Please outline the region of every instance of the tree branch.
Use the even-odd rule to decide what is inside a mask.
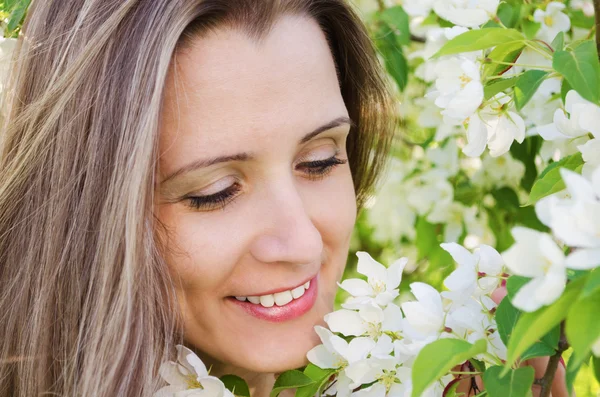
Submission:
[[[535,383],[543,386],[539,397],[549,397],[551,392],[552,384],[555,377],[559,362],[564,351],[568,349],[569,347],[568,341],[567,341],[564,328],[566,323],[563,321],[560,326],[560,338],[558,344],[558,348],[555,354],[550,357],[546,371],[543,377],[540,381]],[[594,0],[599,2],[600,0]]]
[[[595,18],[596,39],[596,43],[599,55],[600,57],[600,0],[594,0]]]

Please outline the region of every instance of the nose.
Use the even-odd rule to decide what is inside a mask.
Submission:
[[[322,235],[311,219],[310,211],[307,205],[307,201],[302,196],[292,178],[284,178],[286,183],[279,183],[265,191],[261,201],[261,210],[258,215],[257,228],[258,233],[252,243],[251,252],[255,259],[264,263],[277,263],[277,262],[302,265],[320,263],[323,247]]]

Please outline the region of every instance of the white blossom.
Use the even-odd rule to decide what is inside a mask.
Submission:
[[[499,0],[479,0],[475,1],[469,0],[439,0],[435,2],[434,11],[441,17],[457,25],[472,28],[482,25],[490,20],[495,15],[500,2]]]
[[[407,180],[404,185],[407,190],[407,202],[416,213],[420,215],[425,215],[432,211],[434,206],[449,205],[453,200],[454,189],[447,179],[446,172],[439,169],[432,169]]]
[[[534,21],[540,23],[541,27],[537,34],[539,38],[549,43],[554,39],[559,32],[565,32],[569,31],[571,24],[570,18],[562,12],[566,7],[563,3],[557,2],[550,2],[547,6],[545,11],[537,8],[534,14]]]
[[[482,103],[484,98],[483,86],[481,80],[480,65],[472,60],[465,57],[452,57],[447,59],[441,60],[436,64],[436,75],[438,76],[435,82],[436,92],[437,97],[435,99],[436,105],[443,109],[442,114],[447,122],[455,124],[460,124],[466,119],[472,116]]]
[[[592,173],[594,170],[600,167],[600,138],[596,138],[588,141],[585,144],[578,146],[579,151],[580,151],[585,162],[582,172],[583,175],[591,179]]]
[[[600,137],[600,123],[597,122],[600,120],[600,107],[588,101],[580,96],[575,90],[571,90],[567,94],[565,101],[565,110],[559,109],[555,111],[553,123],[539,127],[538,132],[544,139],[550,140],[576,138],[591,132],[595,137]]]
[[[570,5],[570,7],[576,10],[581,10],[584,14],[585,16],[590,17],[594,16],[595,12],[594,9],[594,5],[592,0],[571,0]]]
[[[521,144],[525,138],[525,123],[521,116],[514,112],[504,108],[510,99],[504,94],[498,94],[489,105],[470,118],[467,133],[468,144],[462,151],[468,156],[477,157],[481,155],[487,145],[490,151],[491,157],[497,157],[508,152],[512,144],[515,140]]]
[[[427,17],[432,10],[433,5],[436,0],[403,0],[402,5],[407,14],[414,17],[417,16]]]
[[[410,284],[411,290],[417,301],[404,302],[401,307],[405,315],[405,321],[404,330],[406,334],[415,339],[426,339],[432,336],[438,336],[443,329],[444,325],[444,313],[442,305],[442,299],[440,293],[428,284],[417,282]]]
[[[349,307],[350,303],[354,302],[357,306],[352,308],[358,308],[365,304],[372,302],[380,306],[384,307],[399,295],[398,288],[402,278],[402,273],[408,261],[408,258],[400,258],[387,268],[375,260],[366,252],[360,251],[356,253],[358,260],[357,271],[361,274],[367,276],[367,281],[360,279],[348,279],[343,281],[339,286],[351,294],[355,298],[359,298],[347,302],[345,307]]]
[[[559,170],[565,183],[570,197],[562,199],[554,195],[550,196],[539,201],[536,205],[536,212],[540,221],[552,229],[554,235],[569,246],[578,248],[569,254],[566,263],[568,268],[583,270],[590,269],[600,266],[600,167],[592,173],[591,181],[576,173],[563,168]]]
[[[162,364],[159,370],[159,374],[169,385],[162,388],[155,393],[153,397],[233,397],[233,395],[217,377],[209,375],[205,365],[191,350],[181,345],[177,345],[178,357],[178,362],[169,361]]]
[[[562,251],[548,234],[521,227],[512,228],[512,234],[515,239],[515,244],[502,254],[505,264],[513,274],[533,278],[519,290],[512,301],[515,307],[527,312],[532,312],[545,305],[549,305],[559,298],[564,290],[567,280],[565,258]]]

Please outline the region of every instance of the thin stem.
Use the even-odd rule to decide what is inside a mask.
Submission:
[[[542,385],[540,397],[549,397],[551,392],[551,387],[563,352],[569,348],[569,345],[565,333],[565,322],[563,321],[560,326],[560,337],[558,345],[558,349],[554,355],[550,357],[546,371],[543,377],[540,381],[535,383]]]
[[[554,51],[554,49],[549,44],[542,40],[538,39],[534,39],[533,41],[541,44],[547,48],[548,48],[551,53],[555,52]]]
[[[502,65],[514,66],[518,66],[531,69],[545,70],[549,71],[553,71],[553,69],[549,67],[546,67],[538,65],[533,65],[517,63],[506,62],[490,60],[486,60],[486,63],[492,63]]]
[[[595,17],[596,35],[596,43],[599,55],[600,57],[600,0],[594,0]]]
[[[377,4],[378,4],[379,11],[384,11],[385,9],[386,8],[383,0],[377,0]]]
[[[528,42],[525,42],[526,46],[542,55],[547,58],[550,59],[552,59],[553,58],[551,54],[549,54],[546,52],[541,50],[537,47]]]

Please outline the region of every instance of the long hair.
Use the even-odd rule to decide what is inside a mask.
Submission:
[[[359,17],[341,0],[33,0],[16,51],[5,100],[6,117],[0,136],[0,396],[29,396],[48,394],[67,396],[149,396],[158,388],[157,371],[160,364],[172,355],[174,344],[182,341],[174,287],[163,258],[159,224],[153,213],[155,178],[157,174],[159,119],[165,83],[174,53],[204,31],[226,25],[239,28],[258,39],[266,34],[279,16],[287,12],[313,17],[324,31],[334,58],[344,101],[355,124],[348,138],[347,148],[359,209],[373,188],[383,168],[393,131],[392,105],[375,52]]]

